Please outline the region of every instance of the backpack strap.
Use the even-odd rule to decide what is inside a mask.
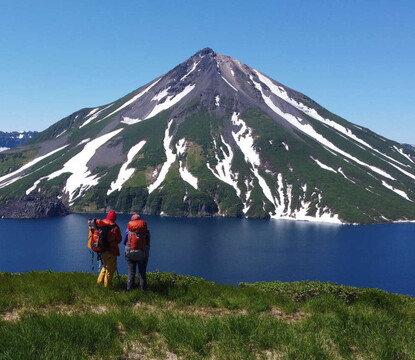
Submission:
[[[131,236],[135,235],[137,237],[143,239],[143,238],[145,239],[147,238],[147,234],[145,233],[141,233],[128,231],[127,242],[127,244],[130,244],[131,240]]]
[[[138,237],[144,237],[148,234],[144,233],[141,233],[128,231],[128,235],[136,235]]]

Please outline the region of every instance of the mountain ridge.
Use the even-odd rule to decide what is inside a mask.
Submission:
[[[9,155],[2,155],[0,165],[13,163],[13,167],[0,166],[0,201],[5,202],[32,192],[59,197],[74,211],[103,211],[110,208],[125,212],[138,211],[144,213],[177,216],[209,216],[214,215],[355,223],[389,222],[415,219],[415,152],[333,114],[307,96],[287,87],[240,61],[205,48],[164,74],[110,104],[79,110],[51,126],[14,153],[14,163]]]

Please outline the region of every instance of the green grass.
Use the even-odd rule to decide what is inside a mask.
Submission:
[[[115,278],[113,288],[107,289],[95,283],[96,275],[84,273],[30,272],[26,274],[0,273],[0,359],[174,359],[244,359],[415,359],[415,301],[411,297],[388,293],[380,290],[348,287],[329,283],[312,282],[240,284],[240,287],[219,285],[189,276],[157,272],[149,274],[149,291],[125,291],[126,276]]]
[[[8,154],[3,154],[5,153],[0,154],[0,177],[8,173],[12,172],[16,170],[22,166],[27,162],[31,161],[36,155],[38,151],[37,149],[33,149],[29,150],[16,153]]]

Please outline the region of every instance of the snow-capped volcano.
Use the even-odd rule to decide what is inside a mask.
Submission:
[[[3,202],[32,192],[60,197],[75,211],[96,211],[110,208],[125,212],[138,211],[143,213],[182,216],[222,215],[336,222],[380,222],[415,219],[415,154],[412,150],[334,115],[306,96],[287,87],[233,58],[218,54],[210,49],[203,49],[170,71],[111,104],[80,110],[53,125],[23,147],[1,155],[0,172],[0,198]],[[7,165],[12,157],[17,158],[13,167]]]

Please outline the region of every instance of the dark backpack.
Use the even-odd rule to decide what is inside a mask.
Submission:
[[[93,218],[88,220],[89,231],[88,240],[88,248],[95,252],[100,253],[108,250],[109,248],[108,236],[107,235],[111,228],[101,220]]]

